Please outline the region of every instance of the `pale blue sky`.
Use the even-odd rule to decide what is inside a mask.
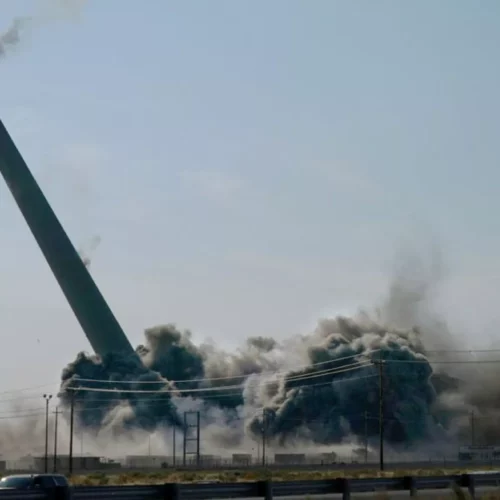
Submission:
[[[0,61],[0,114],[77,247],[98,234],[103,240],[93,257],[92,273],[134,345],[142,340],[142,328],[169,321],[194,330],[197,339],[212,337],[223,346],[234,347],[250,334],[274,335],[281,338],[311,329],[317,316],[374,304],[385,292],[392,258],[400,244],[434,238],[443,248],[448,270],[439,305],[452,322],[473,335],[471,346],[495,334],[500,294],[499,240],[500,80],[500,4],[496,0],[458,1],[213,0],[209,1],[125,0],[90,0],[80,9],[47,20],[47,2],[4,0],[0,1],[0,33],[16,15],[31,14],[42,4],[42,14],[15,49]],[[12,352],[23,348],[27,361],[14,384],[19,387],[56,380],[63,365],[88,345],[4,184],[0,181],[0,327],[5,341],[0,360],[4,374],[18,367],[21,359]]]

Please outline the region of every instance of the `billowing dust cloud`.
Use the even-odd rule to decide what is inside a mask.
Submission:
[[[469,417],[472,410],[477,415],[476,440],[489,441],[498,437],[497,421],[500,405],[500,393],[495,384],[496,370],[493,363],[485,370],[468,370],[462,365],[436,363],[443,360],[450,360],[451,350],[458,349],[445,323],[432,312],[430,305],[437,282],[435,267],[415,258],[397,270],[386,299],[374,313],[360,311],[356,316],[321,319],[312,334],[289,339],[283,344],[271,338],[256,337],[248,339],[244,347],[235,353],[228,353],[213,344],[195,345],[189,332],[179,330],[173,325],[158,326],[145,331],[145,343],[137,348],[142,362],[116,357],[101,360],[81,352],[64,370],[60,397],[64,405],[69,405],[70,388],[80,388],[74,396],[78,427],[99,436],[121,436],[138,432],[156,432],[169,437],[172,428],[181,428],[184,411],[200,411],[202,440],[212,448],[239,449],[259,440],[265,427],[270,446],[290,448],[301,443],[319,447],[363,443],[366,431],[370,440],[376,440],[379,432],[379,402],[380,380],[377,360],[384,359],[383,374],[385,404],[386,442],[394,449],[407,449],[431,442],[464,442],[469,436]]]

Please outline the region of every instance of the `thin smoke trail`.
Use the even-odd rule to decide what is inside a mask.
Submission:
[[[21,40],[21,35],[22,31],[31,20],[31,18],[27,17],[19,17],[14,19],[8,28],[4,32],[0,34],[0,58],[5,57],[9,51],[19,44]]]
[[[29,16],[17,16],[10,22],[3,32],[0,32],[0,60],[4,58],[18,47],[22,42],[26,33],[36,27],[39,27],[58,18],[67,19],[79,14],[87,0],[47,0],[43,2],[39,11]]]

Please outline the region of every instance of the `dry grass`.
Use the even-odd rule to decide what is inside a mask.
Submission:
[[[76,475],[71,478],[72,484],[89,485],[115,485],[138,484],[184,483],[201,482],[231,482],[264,480],[283,481],[329,479],[344,477],[349,478],[420,476],[432,476],[454,474],[462,474],[464,469],[442,469],[399,470],[382,472],[373,469],[357,470],[318,470],[314,471],[257,469],[248,470],[186,471],[164,470],[148,473],[123,471],[122,473],[97,473],[85,475]],[[484,498],[500,498],[500,493],[495,496],[489,496]],[[481,470],[488,470],[488,467],[481,467]],[[458,490],[453,498],[458,498]]]

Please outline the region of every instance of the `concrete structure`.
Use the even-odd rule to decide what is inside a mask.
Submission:
[[[98,471],[109,467],[108,463],[103,462],[100,457],[86,456],[81,457],[79,456],[74,456],[72,462],[74,471]],[[69,456],[67,455],[56,456],[56,467],[58,471],[63,472],[69,470]],[[45,466],[45,456],[40,457],[33,457],[34,461],[34,470],[43,471]],[[48,460],[48,467],[49,471],[53,471],[54,461],[54,457],[49,455]]]
[[[250,454],[245,454],[242,453],[238,454],[233,454],[232,457],[232,465],[239,466],[248,466],[252,464],[252,455]]]
[[[29,455],[15,459],[11,459],[7,460],[7,469],[10,470],[28,471],[35,470],[35,461],[33,456]]]
[[[67,235],[4,126],[0,120],[0,171],[5,181],[67,300],[85,333],[95,353],[102,357],[113,352],[121,352],[133,356],[137,356],[126,336],[100,292],[79,255]]]
[[[297,465],[306,463],[306,454],[275,454],[274,459],[274,464],[287,465]]]
[[[161,455],[129,455],[124,458],[123,465],[124,468],[143,469],[174,467],[174,460],[173,456]],[[213,455],[200,455],[199,460],[199,464],[209,467],[220,465],[222,461],[221,457]],[[188,456],[186,460],[186,465],[193,466],[197,464],[196,456]],[[183,461],[182,456],[176,456],[175,465],[179,466],[183,465]]]
[[[160,468],[172,467],[174,463],[173,456],[159,455],[130,455],[125,457],[124,466],[126,468],[135,468],[139,469]],[[180,465],[181,457],[176,457],[176,463]]]
[[[188,455],[186,458],[186,465],[195,465],[197,464],[209,467],[217,466],[222,464],[223,462],[222,458],[219,456],[207,454],[200,454],[199,461],[195,455]]]
[[[337,454],[333,452],[329,453],[321,453],[309,455],[305,458],[308,464],[316,464],[321,465],[332,464],[336,463],[337,459]]]

